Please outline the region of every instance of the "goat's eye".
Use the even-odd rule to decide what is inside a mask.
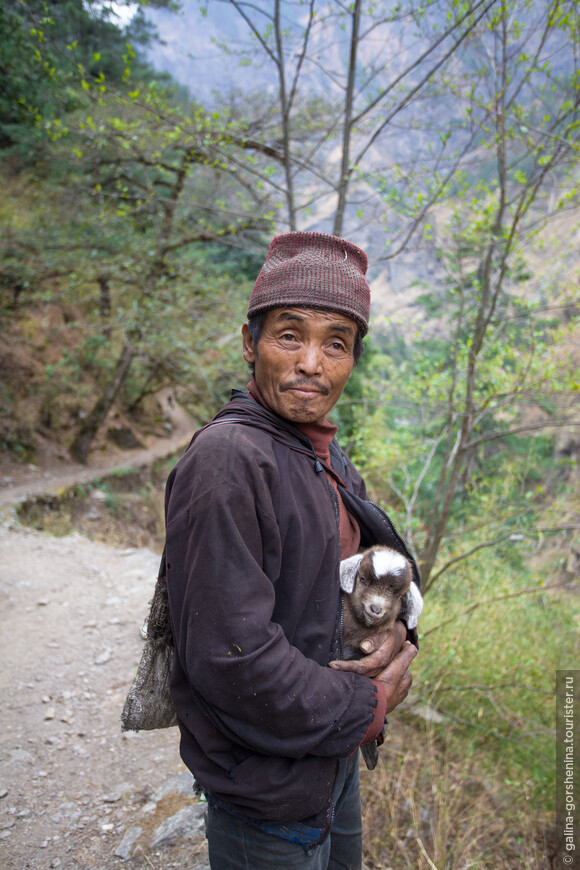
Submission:
[[[361,574],[359,574],[358,577],[359,581],[362,585],[366,585],[367,583],[367,579]]]

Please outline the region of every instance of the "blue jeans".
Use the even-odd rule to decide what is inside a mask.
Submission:
[[[265,832],[252,826],[222,810],[209,807],[208,812],[207,827],[210,867],[215,870],[293,870],[362,870],[362,832],[360,794],[357,752],[349,758],[340,761],[333,797],[335,812],[330,832],[322,843],[306,850],[303,846]]]

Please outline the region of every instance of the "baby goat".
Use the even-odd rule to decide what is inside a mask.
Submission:
[[[403,610],[409,628],[415,628],[423,605],[422,597],[416,584],[412,578],[412,570],[409,560],[399,552],[387,546],[376,546],[340,562],[340,585],[344,592],[343,655],[345,659],[360,657],[360,644],[372,635],[390,630]]]
[[[340,567],[340,584],[344,594],[342,649],[344,659],[361,658],[360,644],[375,634],[392,628],[398,616],[403,612],[409,629],[415,628],[423,606],[423,600],[417,585],[413,580],[410,562],[399,552],[387,546],[376,546],[342,561]],[[360,746],[368,770],[374,769],[378,761],[378,743],[382,742],[382,740]]]

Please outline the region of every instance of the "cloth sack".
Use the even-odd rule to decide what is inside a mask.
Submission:
[[[134,679],[123,706],[121,721],[123,731],[153,730],[177,725],[177,719],[169,688],[173,659],[175,653],[170,621],[167,582],[164,553],[146,624],[146,641]]]

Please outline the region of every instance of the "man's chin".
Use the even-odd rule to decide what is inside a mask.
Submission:
[[[280,416],[292,423],[314,423],[325,418],[325,408],[321,409],[318,402],[315,401],[315,396],[306,396],[303,398],[293,395],[291,398],[287,391],[284,395],[284,401],[278,402],[277,407],[273,408]]]
[[[297,409],[291,408],[278,413],[288,421],[295,424],[311,424],[321,422],[325,419],[324,413],[321,417],[320,413],[315,410],[309,410],[302,408]]]

